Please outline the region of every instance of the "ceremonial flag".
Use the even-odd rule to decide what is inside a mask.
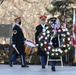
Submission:
[[[58,17],[56,20],[56,28],[60,28],[60,23]]]
[[[76,21],[75,17],[76,19],[75,14],[75,10],[74,8],[73,19],[73,38],[72,43],[75,48],[76,42]]]
[[[76,18],[75,9],[74,7],[73,19],[73,34],[72,43],[75,49],[75,58],[74,62],[76,62]]]

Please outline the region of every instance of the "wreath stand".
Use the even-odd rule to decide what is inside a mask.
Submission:
[[[60,56],[60,59],[53,59],[49,58],[49,54],[47,57],[47,67],[50,60],[51,61],[60,61],[61,63],[62,68],[63,66],[62,56]]]
[[[49,58],[49,55],[47,55],[47,67],[50,60],[51,61],[60,61],[61,63],[62,68],[63,66],[62,56],[61,55],[59,60],[59,58],[57,59],[53,59]],[[58,38],[59,46],[60,48],[60,39],[58,34]]]

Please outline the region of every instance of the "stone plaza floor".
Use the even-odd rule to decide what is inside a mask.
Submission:
[[[11,67],[8,65],[0,65],[0,75],[76,75],[76,66],[63,66],[63,68],[60,66],[56,66],[56,71],[55,72],[51,71],[51,67],[49,66],[48,66],[44,69],[42,69],[40,65],[29,65],[29,68],[21,68],[21,66],[19,65],[13,65],[13,67]]]

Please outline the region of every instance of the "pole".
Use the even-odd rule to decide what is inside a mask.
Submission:
[[[64,9],[64,25],[63,23],[65,29],[66,27],[66,9]],[[65,62],[68,66],[68,62],[69,58],[68,57],[68,53],[66,53],[65,56]]]
[[[58,38],[59,46],[60,48],[60,36],[58,34]]]

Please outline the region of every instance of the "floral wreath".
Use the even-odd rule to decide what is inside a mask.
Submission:
[[[66,53],[70,50],[71,45],[71,41],[70,32],[69,34],[68,29],[63,27],[63,26],[57,29],[56,30],[57,33],[56,34],[55,36],[54,34],[54,29],[52,27],[46,26],[45,29],[44,28],[40,34],[39,33],[38,39],[41,50],[42,50],[46,51],[47,55],[54,56],[60,56]],[[53,46],[51,41],[49,44],[49,39],[53,40],[52,39],[54,35],[55,37],[56,35],[59,36],[61,36],[61,40],[60,38],[59,40],[61,44],[58,48],[54,48],[54,46]]]

